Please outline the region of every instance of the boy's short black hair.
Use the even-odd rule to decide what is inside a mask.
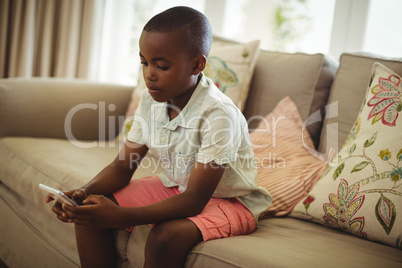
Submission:
[[[148,32],[167,33],[176,31],[180,31],[179,33],[181,37],[178,41],[180,45],[188,51],[191,58],[202,55],[208,56],[212,42],[212,32],[210,24],[205,15],[198,11],[192,8],[183,6],[179,6],[168,9],[163,12],[156,15],[144,26],[143,30]]]

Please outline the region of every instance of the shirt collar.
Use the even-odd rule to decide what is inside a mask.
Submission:
[[[175,119],[170,120],[167,112],[168,104],[167,102],[160,104],[156,113],[155,120],[159,126],[173,131],[179,126],[186,128],[195,128],[195,120],[191,120],[193,116],[200,116],[200,111],[199,111],[202,106],[206,94],[206,90],[209,86],[208,81],[201,72],[201,78],[197,86],[185,107],[183,109]]]

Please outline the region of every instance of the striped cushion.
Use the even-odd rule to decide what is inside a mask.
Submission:
[[[303,121],[295,104],[289,96],[280,101],[273,111],[261,121],[256,130],[249,134],[255,154],[258,167],[258,185],[267,189],[270,193],[273,199],[273,203],[265,212],[262,216],[264,218],[271,216],[283,216],[290,213],[295,204],[306,196],[325,170],[327,165],[323,158],[316,152],[311,138],[308,132],[303,126]]]

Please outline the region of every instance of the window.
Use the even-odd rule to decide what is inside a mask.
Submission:
[[[261,40],[261,48],[269,50],[288,52],[300,52],[315,53],[319,52],[328,53],[329,49],[330,34],[332,26],[333,13],[335,4],[335,0],[269,0],[226,0],[226,8],[224,14],[224,20],[223,27],[213,27],[217,35],[241,41]]]
[[[374,53],[390,57],[402,57],[402,39],[401,28],[402,24],[400,18],[402,10],[402,1],[394,0],[371,0],[369,8],[362,50],[367,52]]]
[[[140,71],[139,49],[138,44],[140,35],[143,27],[150,18],[160,12],[173,6],[182,5],[190,6],[202,12],[204,11],[204,0],[194,0],[190,1],[182,0],[121,0],[117,1],[113,0],[105,0],[105,6],[97,12],[102,14],[99,18],[99,23],[103,25],[95,35],[99,40],[94,48],[95,52],[100,57],[96,57],[92,64],[98,68],[91,68],[97,70],[89,77],[98,81],[132,85],[136,85]]]
[[[132,15],[126,21],[131,24],[129,33],[130,39],[130,47],[122,59],[121,67],[113,69],[119,71],[120,82],[134,85],[139,73],[138,43],[143,25],[154,15],[172,6],[183,5],[192,7],[205,13],[210,20],[214,34],[223,37],[245,42],[260,39],[262,49],[291,52],[300,51],[310,53],[328,53],[333,11],[335,0],[273,0],[269,1],[265,0],[194,0],[190,1],[182,0],[131,0],[129,4]],[[117,44],[115,52],[121,51],[125,44]],[[102,77],[107,77],[106,72]]]
[[[152,16],[172,6],[183,5],[192,7],[206,14],[210,21],[215,35],[243,42],[255,40],[261,40],[261,49],[286,52],[325,53],[337,58],[344,52],[369,52],[387,56],[400,57],[402,53],[402,36],[399,32],[400,24],[398,15],[402,9],[402,1],[394,0],[190,0],[121,0],[117,1],[105,0],[106,4],[102,21],[103,25],[100,58],[96,64],[100,64],[96,80],[135,85],[140,71],[138,44],[139,37],[143,26]]]

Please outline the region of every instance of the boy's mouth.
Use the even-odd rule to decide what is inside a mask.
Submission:
[[[151,95],[157,93],[161,91],[157,88],[152,86],[147,86],[148,90],[148,91]]]
[[[155,91],[159,90],[159,89],[155,87],[155,86],[151,84],[147,84],[147,88],[150,90]]]

